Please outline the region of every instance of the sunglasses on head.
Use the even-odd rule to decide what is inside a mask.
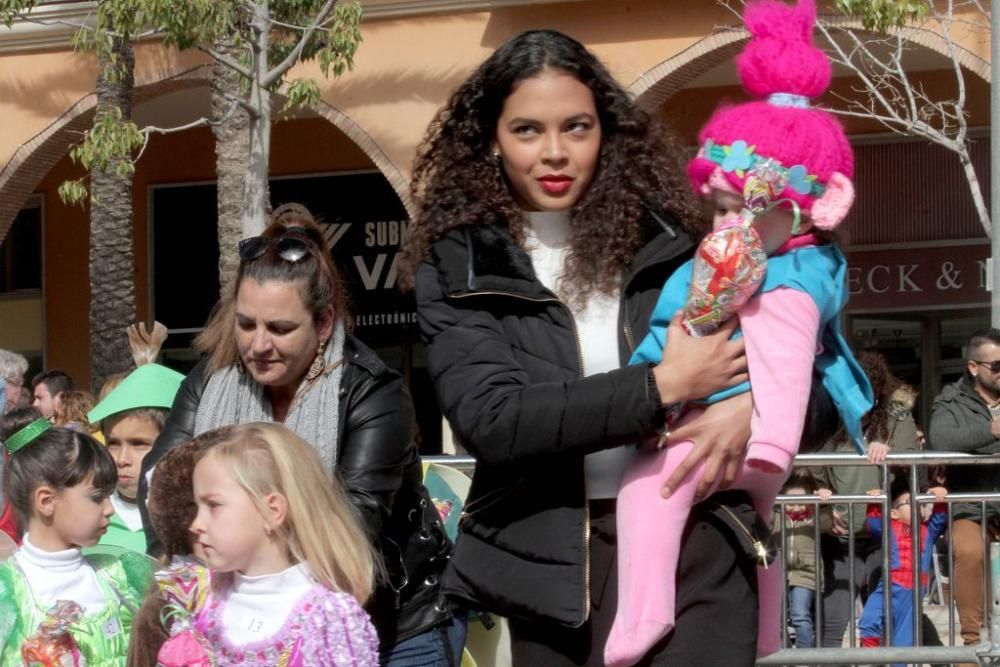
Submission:
[[[987,367],[992,373],[1000,373],[1000,360],[991,361],[989,362],[976,360],[972,360],[973,363]]]
[[[299,262],[309,254],[309,244],[305,237],[298,233],[287,233],[281,236],[270,238],[258,236],[241,240],[238,247],[241,260],[247,262],[255,260],[267,252],[268,248],[274,246],[277,254],[282,260],[293,263]]]

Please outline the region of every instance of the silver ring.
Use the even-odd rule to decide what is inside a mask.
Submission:
[[[667,428],[660,437],[657,443],[657,449],[661,450],[665,447],[671,436],[671,430]]]

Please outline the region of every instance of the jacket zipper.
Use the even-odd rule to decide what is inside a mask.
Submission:
[[[505,296],[537,303],[548,302],[559,304],[567,313],[573,329],[577,349],[580,377],[585,377],[582,343],[577,325],[572,312],[566,304],[556,297],[545,297],[535,298],[511,292],[492,290],[481,290],[459,294],[448,294],[453,298],[463,298],[475,296],[494,295]],[[584,563],[584,594],[583,617],[576,627],[580,627],[585,624],[589,617],[590,602],[591,568],[589,549],[591,538],[589,505],[586,500],[586,493],[585,491],[584,506],[584,539],[583,543]],[[626,323],[626,336],[630,337]],[[460,516],[468,516],[468,510]],[[485,508],[480,507],[477,512]]]
[[[633,336],[627,320],[627,315],[624,319],[623,329],[626,342],[629,349],[629,353],[630,357],[635,350],[635,346]]]

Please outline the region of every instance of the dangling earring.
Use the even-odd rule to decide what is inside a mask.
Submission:
[[[317,354],[307,374],[307,381],[313,381],[321,374],[325,368],[325,360],[324,356],[326,341],[321,341],[318,348]]]
[[[501,154],[499,150],[495,148],[492,152],[492,157],[495,162],[499,164],[501,160]]]
[[[236,362],[236,368],[238,375],[243,376],[246,374],[246,369],[241,357],[238,356]]]

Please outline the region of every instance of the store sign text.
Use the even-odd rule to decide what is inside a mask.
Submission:
[[[348,232],[354,224],[362,224],[364,247],[380,250],[375,255],[356,254],[352,256],[353,263],[362,284],[367,291],[379,289],[395,289],[398,276],[398,251],[406,237],[409,225],[408,221],[397,221],[376,221],[364,223],[339,223],[329,225],[328,240],[332,249],[336,250],[336,245]]]
[[[873,310],[885,308],[952,308],[962,306],[978,306],[988,302],[989,296],[986,290],[986,259],[989,253],[989,246],[985,244],[857,251],[848,253],[847,287],[850,295],[848,311]]]

